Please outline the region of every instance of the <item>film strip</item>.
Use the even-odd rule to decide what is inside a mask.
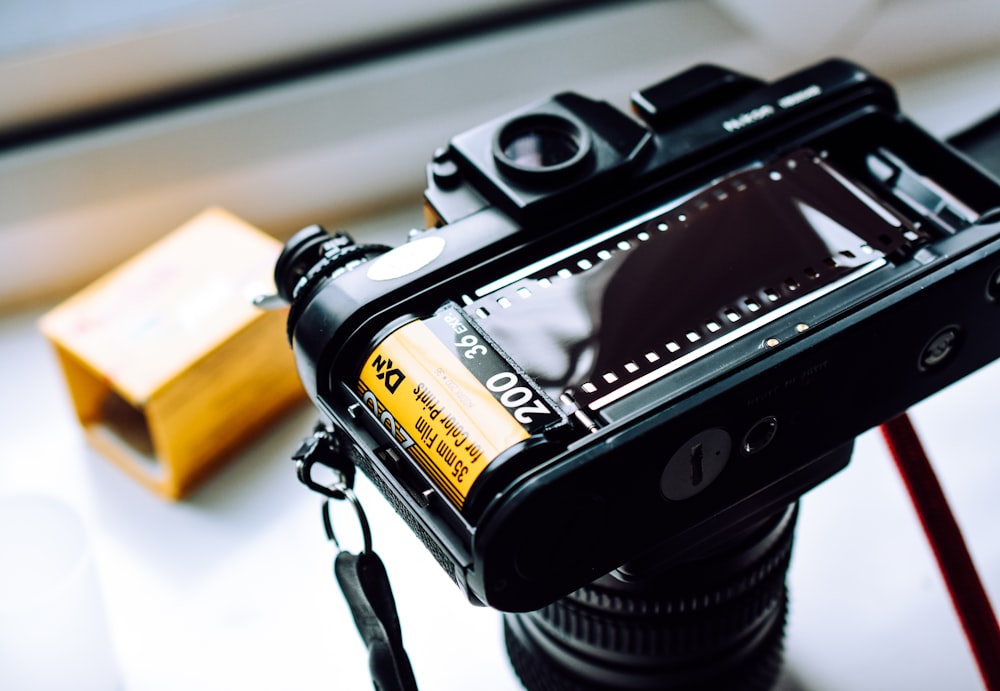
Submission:
[[[924,236],[810,151],[803,150],[768,164],[733,173],[687,198],[533,264],[477,292],[477,299],[467,300],[466,311],[528,373],[554,398],[568,391],[579,404],[594,411],[884,264],[890,257],[907,255]]]

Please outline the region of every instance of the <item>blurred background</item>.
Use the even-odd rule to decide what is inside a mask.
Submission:
[[[138,3],[110,0],[85,4],[53,0],[1,3],[0,12],[0,257],[18,257],[0,275],[0,305],[65,291],[107,269],[209,205],[220,205],[278,236],[317,220],[349,224],[396,206],[417,221],[424,166],[432,152],[454,134],[519,105],[564,89],[575,89],[625,106],[630,93],[699,61],[711,61],[769,79],[834,54],[849,57],[899,85],[904,106],[932,131],[948,134],[999,105],[1000,7],[990,0],[842,0],[836,3],[783,0],[673,0],[658,2],[554,2],[550,0],[373,0],[360,4],[317,0],[160,0]]]
[[[421,220],[424,164],[454,134],[532,100],[571,88],[625,106],[631,92],[698,62],[711,62],[770,79],[835,54],[854,60],[897,85],[904,110],[933,133],[947,137],[1000,108],[1000,4],[992,0],[693,0],[560,2],[536,0],[372,0],[148,0],[0,2],[0,415],[0,489],[45,490],[78,505],[91,527],[111,631],[124,689],[369,689],[361,644],[331,578],[316,498],[296,483],[288,455],[313,422],[312,410],[300,408],[186,503],[167,505],[121,475],[83,443],[51,353],[35,329],[36,318],[48,307],[210,206],[220,205],[281,239],[313,221],[398,245]],[[976,672],[907,499],[877,436],[862,436],[852,466],[806,497],[793,566],[786,689],[979,689]],[[362,481],[360,490],[398,595],[405,636],[421,689],[516,689],[503,653],[497,614],[470,607],[374,491]],[[995,536],[1000,468],[990,433],[1000,372],[994,365],[914,410],[995,603],[1000,591],[1000,543]]]

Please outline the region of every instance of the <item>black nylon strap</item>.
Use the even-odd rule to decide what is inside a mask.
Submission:
[[[401,630],[394,600],[385,568],[380,558],[373,552],[365,551],[357,554],[341,551],[333,562],[335,575],[351,611],[361,637],[369,651],[369,669],[375,688],[379,691],[417,691],[416,681],[409,660],[403,647]]]

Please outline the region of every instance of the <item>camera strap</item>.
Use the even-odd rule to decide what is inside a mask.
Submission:
[[[292,457],[296,464],[300,481],[326,497],[322,507],[323,525],[327,538],[338,548],[333,567],[335,577],[349,607],[359,633],[369,653],[369,670],[375,688],[379,691],[418,691],[410,662],[403,646],[401,629],[394,599],[385,566],[373,549],[370,527],[360,502],[353,490],[354,466],[348,457],[340,451],[338,440],[332,429],[321,422],[316,427],[312,436],[304,440]],[[330,510],[330,501],[347,501],[353,508],[361,528],[364,544],[357,554],[343,549],[335,533]],[[335,480],[329,484],[321,484],[313,478],[313,467],[318,464],[333,472]]]
[[[881,425],[881,431],[919,518],[985,686],[989,691],[1000,690],[1000,625],[993,610],[987,593],[977,571],[959,526],[920,439],[908,415],[905,412]]]
[[[417,686],[409,660],[403,647],[401,631],[395,604],[383,562],[374,552],[364,551],[358,554],[342,551],[337,554],[334,563],[335,575],[351,611],[361,637],[369,652],[369,668],[374,686],[380,691],[417,691]]]

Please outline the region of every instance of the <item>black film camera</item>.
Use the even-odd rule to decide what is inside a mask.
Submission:
[[[1000,186],[990,176],[903,117],[889,85],[847,61],[828,61],[770,84],[713,66],[700,66],[632,95],[636,118],[574,93],[563,93],[459,134],[429,164],[425,205],[429,226],[395,249],[356,244],[347,236],[309,227],[289,240],[275,270],[279,294],[291,304],[288,329],[303,382],[334,430],[339,449],[368,475],[470,599],[514,614],[506,616],[509,649],[525,682],[545,689],[549,675],[567,673],[583,688],[705,687],[692,665],[730,669],[732,678],[774,680],[784,616],[784,582],[798,497],[848,463],[854,438],[1000,355]],[[769,651],[751,665],[746,651],[761,644]]]

